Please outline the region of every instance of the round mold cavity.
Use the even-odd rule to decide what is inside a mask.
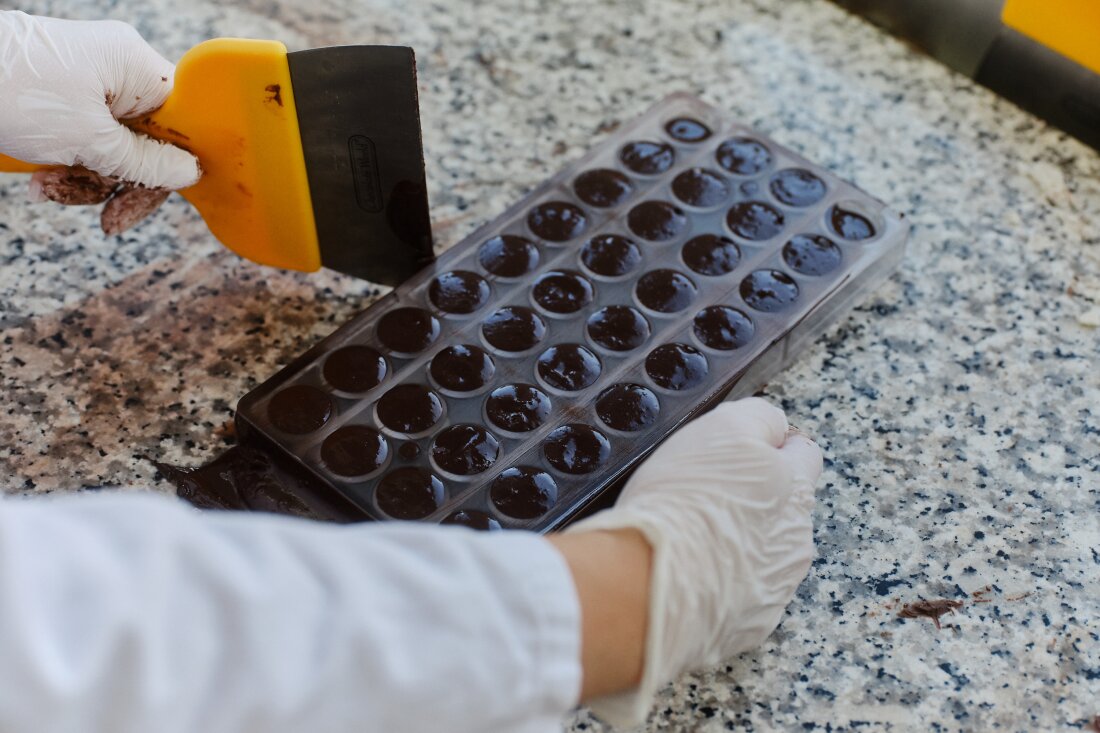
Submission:
[[[768,168],[772,163],[772,155],[766,146],[761,142],[749,137],[740,136],[728,139],[721,143],[716,150],[715,158],[720,166],[731,173],[741,176],[755,176]]]
[[[596,276],[608,279],[616,279],[626,276],[636,269],[642,260],[641,250],[632,240],[625,236],[614,234],[601,234],[590,239],[581,250],[580,261],[587,270]]]
[[[563,201],[548,201],[534,206],[529,212],[527,218],[528,229],[537,237],[550,243],[564,243],[581,236],[588,226],[587,216],[583,210],[574,204]]]
[[[724,305],[714,305],[703,309],[697,313],[693,321],[693,334],[700,344],[715,351],[730,351],[746,345],[752,338],[756,327],[750,317],[738,309]]]
[[[662,315],[670,315],[686,309],[696,298],[697,288],[690,278],[678,271],[670,269],[659,269],[648,272],[638,279],[635,288],[635,298],[645,308],[652,312]]]
[[[284,433],[295,435],[306,435],[322,428],[335,413],[335,406],[330,396],[319,388],[303,384],[286,387],[275,393],[268,402],[267,415],[274,427]]]
[[[547,313],[557,317],[573,315],[590,304],[594,297],[594,289],[591,282],[578,272],[567,270],[551,270],[540,276],[532,287],[531,294],[532,301],[541,309]]]
[[[665,126],[665,132],[673,139],[684,144],[697,144],[711,137],[713,131],[704,123],[696,118],[686,117],[678,117],[668,121]]]
[[[723,276],[733,271],[741,261],[741,252],[736,243],[728,237],[715,234],[702,234],[687,241],[681,251],[681,258],[685,265],[695,273],[711,277]]]
[[[432,430],[442,418],[445,410],[445,403],[435,391],[424,385],[418,384],[398,384],[385,393],[375,404],[374,409],[377,422],[387,431],[398,436],[421,436]]]
[[[627,200],[633,192],[634,187],[629,178],[618,171],[606,168],[586,170],[575,178],[573,184],[574,193],[580,200],[589,205],[598,208],[608,208],[616,206]]]
[[[793,236],[784,247],[782,253],[785,262],[791,269],[800,274],[810,276],[820,276],[834,270],[842,262],[842,252],[835,242],[825,236],[817,234],[801,234]]]
[[[421,352],[437,340],[440,333],[440,324],[437,318],[425,309],[414,307],[400,307],[387,312],[378,321],[376,334],[379,340],[387,349],[398,354],[410,355]]]
[[[557,471],[569,475],[581,475],[593,472],[606,463],[610,456],[611,446],[607,438],[599,431],[587,424],[574,423],[561,426],[550,433],[543,442],[543,453],[549,465]]]
[[[468,315],[479,309],[488,301],[490,294],[490,286],[486,280],[473,272],[458,270],[442,273],[434,278],[429,287],[429,299],[436,308],[450,315]]]
[[[438,477],[426,470],[416,467],[401,467],[391,471],[381,478],[375,488],[374,496],[376,504],[381,511],[392,518],[404,520],[414,520],[426,518],[441,506],[444,496],[444,484]]]
[[[799,168],[789,168],[780,171],[773,175],[769,184],[769,189],[773,197],[780,203],[786,206],[802,208],[810,206],[818,202],[825,197],[827,190],[825,182],[819,177],[810,171]]]
[[[481,531],[494,531],[503,529],[501,523],[489,514],[480,510],[468,509],[460,509],[452,513],[442,520],[440,524],[462,526]]]
[[[688,216],[678,206],[665,201],[651,200],[642,202],[631,209],[627,216],[627,225],[634,234],[650,242],[666,242],[679,236],[689,227]]]
[[[492,467],[500,456],[500,444],[495,436],[480,425],[468,424],[455,424],[443,430],[434,437],[430,451],[431,462],[441,473],[463,479],[478,475]]]
[[[646,358],[645,367],[647,375],[654,385],[659,388],[673,392],[689,391],[698,387],[706,381],[709,369],[706,357],[701,351],[690,345],[681,343],[669,343],[655,348]]]
[[[830,231],[845,240],[855,242],[866,242],[877,238],[884,229],[885,225],[883,218],[880,214],[871,210],[864,202],[853,200],[842,200],[830,207],[825,213],[826,225]]]
[[[769,269],[761,269],[753,272],[741,281],[740,294],[746,304],[756,310],[769,313],[783,310],[798,298],[799,290],[797,283],[787,274],[779,270]]]
[[[366,425],[351,424],[342,426],[325,438],[320,447],[320,458],[327,470],[331,473],[343,479],[365,479],[377,473],[387,464],[390,454],[389,444],[384,436],[376,430]]]
[[[646,387],[638,384],[626,383],[618,383],[604,390],[596,399],[596,414],[608,428],[622,432],[636,432],[647,428],[655,423],[660,413],[660,402],[656,394]]]
[[[526,433],[536,429],[545,423],[551,414],[552,406],[550,398],[535,386],[527,384],[508,384],[492,390],[485,402],[485,416],[490,423],[500,430],[515,434]]]
[[[744,201],[736,204],[727,212],[726,219],[727,226],[734,234],[743,239],[754,242],[764,241],[773,238],[782,232],[785,220],[781,211],[770,204],[760,201]]]
[[[547,328],[542,318],[532,309],[521,306],[507,306],[498,310],[486,318],[481,327],[481,332],[485,342],[499,353],[510,355],[520,355],[536,347],[545,337]]]
[[[643,345],[649,338],[651,331],[649,323],[638,310],[630,306],[612,305],[603,308],[590,316],[586,324],[586,332],[595,345],[610,352],[621,353],[633,350]]]
[[[684,170],[673,179],[671,186],[672,193],[678,200],[686,205],[701,209],[708,209],[716,207],[726,202],[730,193],[730,188],[724,177],[715,171],[706,168],[695,167]]]
[[[466,344],[457,344],[443,349],[434,356],[428,367],[429,376],[434,384],[445,392],[462,396],[469,393],[475,393],[484,388],[491,382],[496,370],[494,359],[480,347]]]
[[[567,343],[551,346],[540,355],[536,363],[536,372],[540,382],[547,387],[560,392],[576,392],[585,389],[598,379],[602,371],[602,365],[597,355],[583,345]]]
[[[536,467],[528,466],[517,466],[507,468],[494,479],[489,490],[490,500],[497,511],[510,518],[522,520],[534,519],[544,515],[553,507],[557,499],[558,489],[557,483],[549,473]]]
[[[517,279],[537,269],[540,259],[539,250],[532,241],[522,236],[505,234],[493,237],[487,240],[479,247],[478,260],[481,267],[487,272],[501,279]]]
[[[662,174],[671,168],[675,161],[675,152],[671,145],[664,142],[644,140],[627,142],[619,151],[619,160],[628,169],[637,174],[650,176]]]
[[[353,344],[336,349],[327,355],[322,366],[322,375],[325,381],[336,390],[350,394],[362,394],[379,385],[387,375],[389,367],[383,355],[369,346]]]

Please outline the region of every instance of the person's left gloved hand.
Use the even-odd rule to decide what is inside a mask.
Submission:
[[[46,198],[66,204],[92,204],[107,201],[100,221],[105,232],[112,235],[131,227],[154,210],[175,190],[195,184],[200,175],[198,160],[189,152],[130,130],[118,121],[149,113],[162,105],[171,90],[174,68],[142,39],[133,27],[117,21],[73,21],[36,17],[17,11],[1,11],[0,20],[0,152],[30,163],[64,166],[34,173],[31,185],[32,199]]]

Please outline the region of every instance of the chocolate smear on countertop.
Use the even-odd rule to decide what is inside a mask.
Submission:
[[[940,617],[947,613],[954,613],[955,609],[962,607],[964,602],[956,600],[939,599],[937,600],[924,600],[904,604],[898,613],[898,618],[931,618],[937,630],[941,629]]]

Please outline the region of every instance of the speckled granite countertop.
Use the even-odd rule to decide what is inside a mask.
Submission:
[[[128,19],[169,58],[207,37],[230,35],[280,38],[293,48],[361,41],[411,44],[418,50],[433,216],[440,245],[449,246],[616,126],[673,90],[693,90],[907,213],[914,227],[901,273],[767,388],[802,428],[817,435],[828,456],[816,517],[817,560],[781,627],[762,650],[669,687],[650,722],[653,730],[1058,730],[1078,728],[1100,710],[1100,187],[1100,156],[823,1],[611,3],[531,1],[473,3],[390,0],[193,0],[41,0],[23,4],[32,13]],[[238,397],[366,304],[370,288],[335,275],[300,276],[255,267],[222,250],[178,196],[148,224],[111,242],[98,234],[94,211],[23,205],[24,182],[0,178],[0,485],[9,492],[74,490],[106,484],[151,486],[154,475],[143,454],[187,464],[211,457],[228,439],[223,428]],[[938,633],[928,619],[899,620],[899,605],[923,598],[963,601]],[[582,713],[571,730],[603,730]]]

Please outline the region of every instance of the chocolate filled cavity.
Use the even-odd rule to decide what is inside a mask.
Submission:
[[[660,403],[657,397],[652,391],[641,385],[624,383],[614,385],[601,393],[596,402],[596,412],[600,419],[608,426],[616,430],[633,432],[643,429],[655,423],[660,411]]]
[[[426,386],[415,384],[402,384],[394,387],[381,397],[376,405],[376,411],[379,422],[394,432],[406,434],[417,434],[428,430],[438,422],[443,413],[443,402],[437,394]]]
[[[702,168],[695,167],[684,171],[675,177],[671,186],[673,194],[681,201],[691,206],[706,208],[717,206],[725,201],[729,194],[729,188],[724,178],[716,172]]]
[[[550,201],[535,206],[528,214],[527,223],[532,233],[544,240],[556,242],[564,242],[575,238],[581,235],[587,227],[587,217],[583,210],[571,203],[559,201]]]
[[[574,191],[581,200],[594,207],[604,208],[616,206],[629,198],[633,190],[633,186],[628,178],[621,173],[611,169],[593,169],[580,174],[574,181]]]
[[[724,141],[716,151],[716,159],[721,166],[731,172],[741,175],[755,175],[770,166],[772,157],[767,147],[758,141],[745,137],[737,137]]]
[[[781,212],[769,204],[758,201],[745,201],[737,204],[730,209],[727,215],[727,224],[734,233],[747,240],[758,241],[769,239],[775,236],[781,232],[784,224],[784,218]]]
[[[630,230],[642,238],[652,241],[664,241],[674,238],[688,226],[688,218],[678,206],[662,201],[645,201],[636,206],[628,213],[627,222]]]
[[[333,351],[325,360],[322,371],[325,381],[333,387],[340,390],[353,393],[364,392],[377,386],[386,376],[388,368],[385,358],[375,349],[361,345],[349,345]]]
[[[439,321],[428,311],[420,308],[404,307],[389,311],[378,320],[377,335],[380,342],[387,348],[395,352],[408,354],[420,352],[429,346],[438,338],[440,331]]]
[[[700,342],[711,348],[718,350],[732,350],[746,345],[752,338],[754,331],[754,324],[746,314],[732,307],[719,305],[705,308],[696,315],[693,324],[693,331]]]
[[[551,466],[564,473],[576,475],[591,473],[605,463],[610,455],[611,446],[607,438],[601,433],[588,425],[580,424],[567,424],[556,429],[547,436],[543,446],[544,455]]]
[[[593,384],[600,375],[602,368],[598,357],[585,347],[577,344],[560,344],[549,348],[539,356],[536,368],[541,379],[549,386],[564,391],[579,391]]]
[[[546,273],[539,277],[532,290],[532,297],[537,304],[549,312],[559,314],[569,314],[574,313],[588,305],[593,300],[594,292],[592,284],[577,272],[555,270]]]
[[[678,343],[671,343],[657,347],[648,355],[645,365],[647,373],[656,385],[665,389],[681,391],[697,387],[705,381],[709,370],[706,358],[699,350],[689,345]]]
[[[872,238],[875,234],[875,228],[867,218],[856,212],[848,210],[836,205],[830,210],[829,219],[833,231],[846,239],[857,241]]]
[[[268,417],[276,428],[283,432],[298,435],[308,434],[319,429],[327,423],[334,411],[334,405],[330,397],[320,389],[307,385],[294,385],[281,390],[272,397],[267,408]]]
[[[461,344],[445,348],[434,356],[428,370],[436,384],[442,388],[456,392],[474,391],[481,388],[491,380],[495,372],[495,365],[491,356],[477,346]]]
[[[594,342],[612,351],[628,351],[642,345],[650,336],[650,327],[648,322],[640,312],[630,306],[608,306],[591,315],[587,322],[587,332]]]
[[[478,256],[480,265],[487,271],[499,277],[508,278],[520,277],[535,269],[539,262],[539,251],[535,244],[526,238],[514,235],[500,235],[488,239],[480,246]]]
[[[794,301],[798,295],[798,286],[790,276],[779,270],[756,270],[743,280],[740,287],[740,292],[743,299],[751,308],[766,312],[774,312],[782,309]]]
[[[442,524],[465,526],[466,527],[482,531],[493,531],[502,529],[500,522],[487,513],[477,510],[459,510],[451,514],[441,521]]]
[[[439,433],[433,442],[431,450],[432,459],[440,469],[449,473],[462,476],[474,475],[485,471],[495,463],[499,455],[499,440],[479,425],[459,424],[447,428]]]
[[[416,460],[420,454],[420,447],[415,441],[404,441],[398,449],[398,455],[400,459],[406,462],[410,462]]]
[[[547,395],[532,385],[522,384],[514,384],[500,387],[493,390],[486,401],[485,411],[489,421],[503,430],[514,432],[528,432],[542,425],[551,413],[551,401]]]
[[[390,472],[379,481],[375,491],[376,502],[385,514],[396,519],[409,520],[421,519],[428,516],[438,508],[443,498],[444,486],[440,479],[427,471],[414,467],[403,467]]]
[[[469,314],[481,307],[489,299],[490,291],[489,283],[474,273],[466,271],[453,271],[439,274],[429,286],[429,298],[436,307],[445,312],[456,314]]]
[[[506,469],[492,482],[490,489],[490,498],[494,505],[501,513],[516,519],[534,519],[546,513],[555,503],[557,492],[557,485],[549,473],[534,467],[520,466]]]
[[[545,322],[531,309],[519,306],[508,306],[497,311],[488,317],[482,325],[482,333],[488,343],[499,350],[507,352],[523,352],[535,346],[544,338],[546,331]]]
[[[320,450],[320,458],[332,473],[347,477],[367,475],[383,467],[389,453],[388,443],[379,432],[370,427],[362,425],[346,425],[336,430],[323,441]]]
[[[804,169],[786,169],[774,175],[770,183],[770,189],[773,195],[780,203],[795,207],[804,207],[809,206],[821,200],[826,195],[826,187],[824,182],[814,174]]]
[[[682,273],[668,269],[649,271],[638,280],[635,290],[638,301],[648,309],[661,313],[673,313],[684,309],[694,300],[697,291],[693,282]]]
[[[689,268],[699,274],[710,276],[721,276],[733,271],[740,262],[741,255],[740,250],[730,238],[713,234],[705,234],[693,238],[686,243],[682,250],[682,259]]]
[[[649,141],[632,141],[621,147],[619,155],[620,161],[630,170],[643,175],[654,175],[662,173],[671,168],[675,160],[675,154],[673,149],[668,143]]]
[[[828,238],[821,235],[811,234],[801,234],[793,237],[783,248],[784,261],[795,271],[802,274],[815,276],[825,274],[836,268],[842,260],[842,254],[838,246]]]
[[[698,143],[710,137],[712,132],[705,124],[693,118],[681,117],[669,121],[665,126],[665,131],[674,139],[686,143]]]
[[[628,238],[613,234],[604,234],[594,237],[586,243],[581,253],[581,261],[593,273],[606,277],[617,277],[627,274],[636,268],[642,258],[640,249]]]

